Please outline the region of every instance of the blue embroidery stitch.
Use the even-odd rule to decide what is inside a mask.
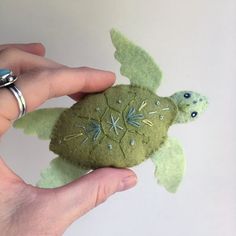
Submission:
[[[100,124],[97,123],[93,121],[91,121],[87,130],[88,133],[92,133],[93,138],[93,142],[94,140],[95,142],[101,133],[101,128]]]
[[[143,119],[144,117],[144,115],[140,113],[139,114],[135,114],[135,108],[131,107],[128,112],[127,115],[127,123],[135,127],[140,127],[140,123],[138,121]]]
[[[120,118],[119,117],[115,119],[111,113],[111,122],[109,121],[106,122],[111,125],[110,131],[112,129],[114,129],[114,131],[116,134],[117,136],[118,134],[118,129],[123,130],[123,127],[122,127],[117,124]]]

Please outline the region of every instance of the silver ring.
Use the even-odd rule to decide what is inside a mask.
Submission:
[[[19,110],[19,114],[18,119],[26,114],[26,103],[22,93],[21,92],[14,84],[14,83],[17,79],[17,77],[13,75],[13,72],[8,69],[0,69],[0,88],[5,88],[9,89],[16,99],[18,104]]]

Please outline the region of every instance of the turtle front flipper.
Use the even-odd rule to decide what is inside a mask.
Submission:
[[[57,157],[50,162],[50,166],[46,169],[44,169],[41,173],[41,179],[38,181],[37,186],[41,188],[54,188],[62,186],[71,182],[79,178],[88,172],[89,170],[84,169],[74,165],[65,160],[60,157]]]
[[[112,42],[116,49],[115,58],[121,63],[121,67],[120,71],[122,75],[126,76],[130,80],[132,84],[147,88],[154,92],[156,91],[160,84],[162,75],[160,70],[150,55],[145,51],[141,48],[130,41],[124,36],[119,32],[113,29],[111,31],[111,36]]]
[[[25,115],[25,116],[14,122],[13,127],[19,129],[23,129],[24,133],[30,135],[36,135],[41,139],[45,140],[49,140],[54,125],[58,119],[62,112],[66,110],[66,108],[49,108],[45,109],[40,109],[29,113]]]
[[[156,177],[159,184],[165,187],[166,190],[170,192],[175,193],[182,179],[184,173],[185,167],[185,160],[183,150],[179,142],[175,138],[171,138],[169,137],[156,153],[154,153],[151,157],[151,158],[155,165],[155,177]]]

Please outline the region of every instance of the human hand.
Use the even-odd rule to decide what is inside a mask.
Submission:
[[[32,235],[36,236],[49,235],[62,235],[63,233],[71,223],[99,204],[105,201],[113,193],[131,188],[136,184],[136,177],[133,171],[126,169],[103,168],[92,172],[65,186],[54,189],[41,189],[27,184],[8,167],[0,157],[0,231],[2,236]],[[7,68],[13,71],[18,78],[15,84],[23,94],[26,101],[28,112],[33,110],[50,98],[68,95],[77,100],[85,93],[101,91],[114,84],[115,77],[113,73],[89,68],[71,68],[52,61],[44,57],[45,51],[44,47],[40,44],[27,44],[25,45],[0,45],[0,68]],[[0,138],[10,127],[13,120],[17,118],[19,112],[16,100],[8,89],[2,88],[0,91]]]

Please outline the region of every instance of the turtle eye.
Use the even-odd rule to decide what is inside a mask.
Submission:
[[[190,98],[191,96],[191,94],[189,93],[185,93],[184,96],[186,98]]]
[[[197,116],[198,112],[195,111],[191,113],[191,117],[194,118]]]

